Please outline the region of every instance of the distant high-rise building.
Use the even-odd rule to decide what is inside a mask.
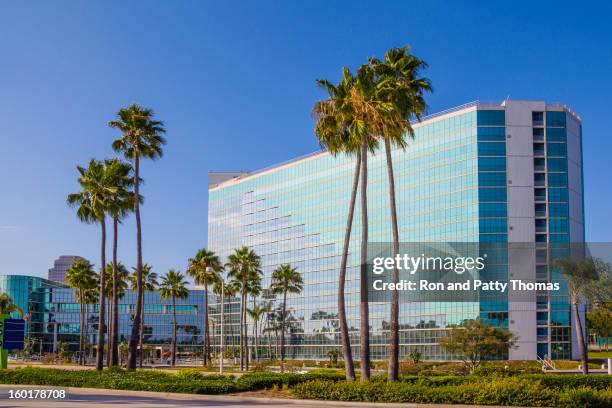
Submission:
[[[65,283],[66,279],[66,273],[70,266],[78,259],[82,258],[78,256],[68,255],[61,255],[58,259],[54,261],[54,267],[48,270],[48,279],[52,281],[60,282]]]

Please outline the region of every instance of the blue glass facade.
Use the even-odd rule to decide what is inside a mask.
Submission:
[[[269,284],[272,271],[281,263],[289,263],[302,274],[305,284],[302,294],[288,296],[290,329],[286,339],[289,357],[300,359],[326,358],[328,350],[340,348],[336,306],[337,278],[354,166],[353,157],[333,157],[323,151],[276,167],[223,181],[216,180],[209,188],[209,216],[208,247],[224,259],[237,247],[247,245],[260,255],[264,274],[263,287]],[[473,105],[428,118],[415,126],[415,136],[406,149],[393,151],[400,238],[401,242],[480,242],[505,244],[508,240],[508,197],[506,112],[503,106]],[[400,356],[407,356],[411,350],[418,349],[426,359],[446,359],[451,358],[436,344],[446,327],[467,318],[481,318],[492,324],[507,327],[509,323],[508,298],[498,296],[478,302],[402,304],[400,316]],[[543,216],[545,223],[537,222],[536,229],[550,227],[550,242],[563,239],[563,217],[567,218],[567,204],[561,200],[566,197],[567,159],[564,150],[561,128],[566,112],[541,112],[539,124],[533,130],[534,184],[541,170],[544,175],[544,191],[531,185],[534,210]],[[368,192],[369,242],[389,242],[391,235],[385,157],[380,153],[369,157]],[[360,214],[357,202],[350,249],[347,286],[347,315],[354,352],[358,353],[358,327]],[[371,348],[373,359],[383,359],[387,353],[389,304],[371,302],[370,306]],[[275,354],[279,334],[272,315],[260,324],[259,343],[263,354]],[[238,302],[234,299],[226,303],[225,345],[238,345]],[[566,319],[549,321],[550,302],[546,298],[546,329],[559,322],[562,328],[547,338],[547,347],[553,342],[570,342],[565,336]],[[508,261],[503,256],[486,268],[488,276],[504,279],[508,278]],[[219,305],[214,299],[210,309],[213,317],[219,321]],[[555,317],[569,314],[566,303],[562,303]],[[219,344],[219,330],[213,333],[214,344]],[[273,307],[280,307],[282,300],[272,298]],[[532,230],[530,239],[537,242],[539,234]],[[545,333],[538,324],[538,339]]]

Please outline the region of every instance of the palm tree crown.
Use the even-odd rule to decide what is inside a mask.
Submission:
[[[160,296],[164,301],[170,298],[181,299],[185,299],[189,296],[189,291],[187,288],[187,282],[184,275],[179,271],[172,269],[163,277],[159,287]]]
[[[143,282],[144,290],[151,292],[156,290],[159,285],[158,278],[158,274],[152,271],[152,266],[148,264],[143,264],[142,270],[143,278]],[[137,272],[136,268],[133,268],[131,273],[128,278],[130,285],[130,289],[136,291],[137,289]]]
[[[74,261],[74,262],[66,272],[66,280],[69,286],[77,290],[76,296],[78,301],[85,302],[85,298],[80,299],[82,295],[78,293],[79,289],[83,291],[95,288],[97,284],[97,277],[92,264],[85,259],[80,258]]]
[[[77,216],[82,222],[89,223],[99,222],[104,217],[107,212],[109,204],[109,197],[117,193],[118,190],[104,162],[93,159],[91,159],[87,168],[77,166],[77,170],[79,174],[78,183],[83,189],[79,192],[71,194],[67,197],[67,202],[70,206],[77,207]]]
[[[221,278],[220,274],[223,269],[223,266],[218,257],[214,252],[206,249],[199,249],[195,257],[188,260],[188,265],[187,274],[194,278],[194,284],[203,285],[211,286],[218,282]]]
[[[109,126],[120,130],[122,134],[121,137],[113,142],[112,146],[115,151],[123,153],[127,159],[133,159],[137,156],[152,159],[160,158],[163,154],[162,146],[167,143],[163,136],[165,129],[162,121],[153,120],[154,113],[152,109],[148,108],[144,108],[134,103],[128,107],[119,110],[116,120],[109,122]]]
[[[300,293],[303,287],[303,280],[296,268],[292,268],[289,264],[284,264],[272,272],[272,281],[270,287],[273,293],[277,294],[290,293]]]
[[[125,292],[128,287],[128,283],[130,274],[126,267],[120,261],[117,264],[117,295],[119,300],[125,296]],[[106,286],[106,290],[109,298],[114,298],[113,287],[113,281],[112,277],[113,273],[113,265],[109,263],[106,268],[106,280],[105,282]]]

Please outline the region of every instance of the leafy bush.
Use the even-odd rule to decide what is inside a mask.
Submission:
[[[179,372],[175,374],[176,377],[186,381],[213,380],[233,380],[233,375],[209,374],[204,374],[201,370],[197,369],[189,368],[191,369],[183,369],[179,371]]]
[[[499,375],[508,376],[524,374],[537,374],[543,372],[539,363],[534,361],[508,361],[506,362],[491,362],[483,364],[474,370],[473,374],[480,376]]]
[[[301,382],[315,380],[324,380],[337,381],[345,379],[344,375],[334,371],[322,370],[314,370],[305,374],[262,372],[256,372],[248,373],[239,378],[236,383],[239,389],[245,391],[252,390],[267,389],[275,386],[280,388],[283,386],[292,386]]]
[[[12,370],[0,370],[0,383],[7,384],[20,384],[65,386],[147,391],[178,392],[183,393],[216,394],[232,392],[236,391],[236,385],[231,377],[207,376],[191,372],[183,375],[162,372],[153,370],[128,372],[118,369],[105,370],[101,372],[93,370],[68,370],[41,368],[20,368]]]
[[[539,380],[519,378],[505,378],[501,377],[480,381],[473,377],[455,377],[446,379],[438,384],[427,383],[419,378],[411,379],[415,382],[399,382],[395,383],[375,382],[364,383],[354,382],[335,382],[319,380],[297,384],[293,390],[295,395],[301,398],[329,400],[376,402],[411,403],[476,404],[485,405],[546,406],[575,407],[612,407],[612,390],[600,390],[584,387],[576,389],[568,388],[557,390],[546,388]]]
[[[314,367],[318,367],[318,361],[312,360],[304,360],[303,364],[304,366],[309,368]]]
[[[603,375],[599,376],[593,375],[565,375],[543,374],[537,375],[524,375],[519,377],[529,380],[536,381],[540,381],[545,387],[555,389],[568,388],[577,389],[582,387],[586,387],[598,390],[612,389],[612,376],[607,376]]]

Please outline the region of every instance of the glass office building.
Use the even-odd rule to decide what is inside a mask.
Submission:
[[[562,278],[553,268],[547,251],[536,249],[548,243],[584,242],[581,134],[581,121],[568,107],[537,101],[505,101],[500,104],[475,102],[430,116],[414,125],[415,135],[405,150],[395,149],[393,153],[400,242],[530,243],[534,249],[527,272],[534,281],[558,281]],[[301,273],[305,284],[301,295],[289,295],[287,304],[289,327],[286,339],[288,357],[299,359],[325,359],[330,350],[340,348],[336,304],[339,266],[354,167],[354,158],[319,152],[253,173],[212,173],[209,182],[209,218],[208,247],[224,259],[236,248],[247,245],[262,257],[263,287],[269,286],[272,271],[281,263],[289,263]],[[469,318],[480,318],[491,324],[508,328],[519,336],[516,348],[509,351],[509,359],[533,359],[547,355],[559,359],[574,356],[571,312],[566,292],[560,297],[538,292],[537,300],[528,304],[508,296],[474,302],[424,302],[400,305],[400,354],[403,358],[416,348],[427,359],[451,359],[436,343],[448,326]],[[368,157],[369,242],[389,242],[391,238],[387,178],[384,152]],[[354,354],[358,356],[360,210],[357,202],[350,249],[346,288],[348,322]],[[249,299],[249,305],[266,300],[272,303],[272,311],[259,322],[257,333],[249,320],[250,344],[256,336],[260,346],[257,353],[278,355],[278,310],[282,301],[265,294],[258,299]],[[389,304],[370,302],[371,350],[373,359],[386,358],[388,348]],[[235,298],[226,304],[225,344],[238,346],[238,302]],[[512,259],[507,259],[491,271],[504,280],[519,272]],[[219,303],[213,299],[211,314],[219,322]],[[219,328],[213,332],[214,343],[219,345]]]
[[[57,351],[58,342],[67,342],[70,350],[78,351],[80,327],[80,307],[73,295],[73,290],[64,284],[37,277],[17,275],[0,275],[0,292],[8,294],[23,311],[26,322],[26,335],[37,338],[42,345],[42,353]],[[177,350],[180,356],[190,355],[194,353],[201,353],[203,342],[204,290],[191,290],[187,299],[176,299],[177,329]],[[172,299],[162,300],[158,292],[147,292],[145,296],[144,341],[158,351],[158,356],[170,350],[173,324]],[[119,342],[128,342],[131,331],[131,324],[136,305],[136,292],[127,289],[125,296],[119,300]],[[98,322],[98,305],[87,305],[86,340],[89,344],[97,344]],[[34,350],[40,350],[38,344]],[[18,317],[16,312],[13,317]]]

